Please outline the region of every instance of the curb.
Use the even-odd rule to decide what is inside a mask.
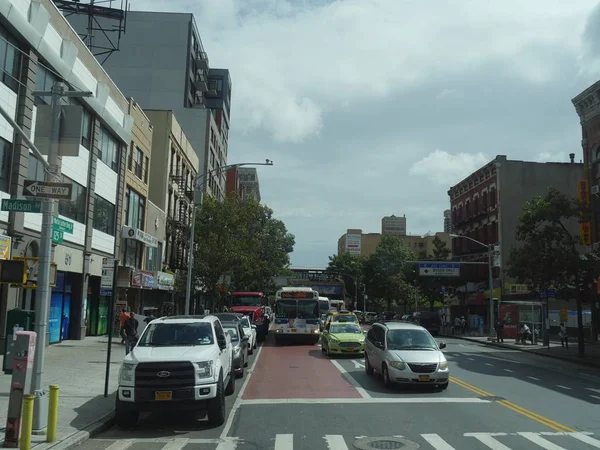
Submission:
[[[588,367],[595,368],[600,368],[600,362],[596,362],[590,361],[584,359],[566,358],[565,357],[552,354],[529,350],[523,349],[516,347],[508,346],[494,342],[484,341],[479,340],[467,337],[457,336],[447,336],[450,337],[455,338],[471,342],[480,343],[480,344],[500,348],[516,350],[524,353],[528,353],[545,357],[550,358],[556,359],[577,364]]]
[[[97,435],[107,430],[114,425],[114,412],[113,410],[96,421],[84,428],[68,435],[65,438],[53,443],[42,443],[31,447],[36,450],[66,450],[76,446]]]

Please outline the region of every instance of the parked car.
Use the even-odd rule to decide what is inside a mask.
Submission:
[[[247,315],[239,319],[245,334],[249,337],[248,348],[248,354],[252,355],[257,346],[257,325],[251,324]]]
[[[245,335],[244,330],[239,320],[229,322],[222,322],[224,331],[228,333],[231,338],[233,349],[233,370],[237,378],[242,378],[244,375],[244,368],[248,366],[249,341],[249,337]]]

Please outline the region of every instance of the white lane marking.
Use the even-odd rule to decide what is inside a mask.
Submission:
[[[593,392],[600,393],[600,389],[592,388],[587,388],[585,389]]]
[[[546,450],[566,450],[565,448],[557,445],[551,442],[539,435],[539,433],[527,432],[518,432],[519,435],[525,438]]]
[[[572,390],[572,388],[561,385],[556,385],[556,387],[567,390]]]
[[[475,361],[475,359],[473,358],[466,358],[471,361]]]
[[[363,398],[371,398],[371,395],[357,382],[355,378],[351,376],[341,364],[334,360],[330,360],[331,362],[353,386]]]
[[[465,433],[464,436],[467,437],[473,437],[485,445],[493,450],[511,450],[511,449],[494,438],[497,436],[506,436],[506,433]]]
[[[527,378],[537,381],[540,381],[540,379],[532,376],[527,376]]]
[[[247,370],[246,378],[230,411],[227,420],[220,436],[221,439],[225,439],[229,433],[236,413],[239,408],[241,404],[242,398],[246,388],[253,374],[263,348],[262,344],[258,349],[252,365],[248,371]]]
[[[126,439],[124,440],[118,440],[112,444],[108,446],[105,450],[125,450],[135,443],[136,440],[132,439]]]
[[[344,439],[342,435],[325,435],[325,437],[324,438],[327,444],[329,450],[348,450],[348,448]]]
[[[600,396],[592,395],[589,396],[597,400],[600,400]]]
[[[372,397],[368,398],[299,398],[277,399],[247,399],[241,401],[241,405],[258,405],[281,404],[378,404],[421,403],[456,403],[479,404],[488,404],[493,402],[487,400],[483,400],[478,398],[466,397],[453,398],[441,397],[379,397],[375,398]]]
[[[359,361],[353,360],[352,361],[354,365],[354,367],[358,369],[363,368],[365,367],[363,363],[362,365]]]
[[[586,433],[578,432],[569,432],[567,434],[576,439],[589,445],[600,449],[600,441],[587,435]]]
[[[489,363],[485,363],[485,365],[489,366],[493,366],[493,364]]]
[[[450,445],[445,441],[437,434],[421,434],[422,438],[426,441],[436,450],[455,450],[455,448]]]
[[[275,441],[275,445],[274,450],[293,450],[293,434],[276,434]]]
[[[167,443],[167,444],[163,446],[161,450],[180,450],[188,444],[189,439],[185,438],[175,438]],[[219,449],[220,450],[224,450],[222,449],[218,447]]]
[[[503,369],[505,371],[511,373],[515,372],[514,371],[510,369],[505,369],[507,368]]]
[[[228,438],[221,442],[220,442],[216,448],[216,450],[236,450],[238,442],[237,439],[234,439]],[[165,450],[164,446],[161,450]]]

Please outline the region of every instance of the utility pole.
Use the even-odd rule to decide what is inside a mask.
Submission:
[[[47,326],[48,322],[51,290],[50,285],[50,266],[52,259],[52,238],[53,218],[57,210],[57,201],[51,198],[43,198],[42,203],[42,224],[40,238],[39,269],[35,306],[35,317],[34,330],[36,334],[36,345],[32,381],[32,390],[35,397],[32,429],[37,433],[43,432],[47,427],[48,395],[43,386],[44,358],[45,360]],[[91,96],[92,92],[68,91],[66,85],[60,81],[56,81],[53,85],[51,91],[37,91],[32,94],[42,97],[51,96],[52,117],[50,146],[48,152],[48,167],[45,173],[45,182],[61,182],[61,160],[59,156],[61,113],[61,103],[63,97],[86,97]]]

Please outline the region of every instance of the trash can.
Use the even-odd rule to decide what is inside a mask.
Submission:
[[[18,331],[33,331],[35,313],[31,310],[23,310],[18,308],[7,311],[6,326],[6,334],[3,364],[3,372],[6,374],[12,374],[13,354],[12,349],[15,343],[15,333]]]

